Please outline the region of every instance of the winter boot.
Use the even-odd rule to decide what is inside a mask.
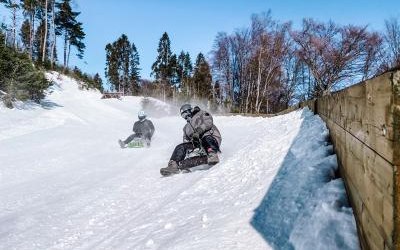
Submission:
[[[180,171],[178,167],[178,165],[176,161],[170,160],[168,164],[168,167],[164,168],[162,168],[160,169],[160,173],[165,176],[166,176],[179,173]]]
[[[121,148],[125,148],[126,146],[126,145],[123,141],[119,139],[118,142]]]
[[[218,163],[219,161],[218,154],[216,152],[212,151],[208,153],[207,160],[208,165],[214,165]]]

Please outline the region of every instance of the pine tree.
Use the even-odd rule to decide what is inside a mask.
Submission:
[[[68,66],[68,61],[70,50],[70,45],[76,47],[78,51],[78,58],[82,56],[85,46],[82,41],[84,39],[85,35],[82,28],[82,23],[77,22],[76,18],[81,13],[72,11],[70,4],[70,0],[64,0],[60,3],[55,3],[58,10],[56,14],[55,22],[56,28],[56,35],[64,35],[64,71]]]
[[[132,93],[137,94],[139,93],[140,73],[138,72],[140,71],[139,64],[139,56],[138,52],[134,43],[132,41],[131,49],[130,68],[130,75],[131,91]]]
[[[189,53],[187,52],[181,51],[181,52],[178,58],[177,64],[177,68],[178,80],[180,85],[179,86],[183,92],[186,96],[190,96],[190,86],[191,74],[193,69]]]
[[[2,23],[0,23],[0,46],[4,44],[5,40],[5,35],[4,33],[6,28],[4,24]]]
[[[33,59],[34,57],[37,61],[37,62],[41,63],[41,59],[43,56],[43,51],[45,48],[45,53],[48,54],[49,45],[49,41],[47,40],[46,39],[46,44],[44,44],[44,37],[45,27],[45,23],[42,21],[38,27],[35,34],[33,45]]]
[[[67,68],[69,64],[69,62],[71,47],[72,46],[76,47],[76,48],[78,52],[76,55],[79,59],[82,59],[83,57],[84,50],[86,47],[84,43],[82,42],[85,37],[86,34],[83,32],[82,23],[80,22],[76,22],[78,23],[74,24],[71,30],[70,34],[68,50],[67,63]]]
[[[30,37],[31,25],[29,20],[27,19],[25,19],[21,27],[20,31],[20,35],[22,43],[26,50],[28,50],[30,55],[31,55],[30,50]]]
[[[194,72],[193,79],[194,89],[195,89],[194,93],[195,97],[201,98],[205,98],[209,100],[212,98],[212,78],[209,65],[205,59],[203,54],[199,53],[197,57]]]
[[[156,81],[158,81],[162,83],[168,82],[169,83],[171,76],[172,71],[170,68],[171,64],[170,64],[172,53],[171,54],[170,44],[170,40],[167,33],[165,31],[159,42],[158,49],[157,48],[158,55],[155,62],[153,63],[152,68],[152,75],[154,75],[156,79]]]
[[[99,74],[97,73],[96,73],[93,78],[94,86],[96,88],[102,92],[103,92],[104,88],[103,90],[103,83],[101,78]]]
[[[36,70],[31,61],[25,53],[19,53],[13,49],[5,47],[3,43],[0,43],[0,89],[7,94],[7,106],[12,107],[12,101],[16,99],[24,100],[29,99],[39,102],[44,96],[44,91],[48,88],[50,84],[46,79],[43,72]]]
[[[14,0],[0,0],[0,3],[4,3],[6,8],[10,9],[10,10],[12,13],[12,31],[13,45],[14,49],[17,49],[17,40],[16,36],[17,22],[17,12],[20,7],[19,2],[20,1]]]
[[[35,29],[35,16],[37,11],[38,5],[38,0],[23,0],[22,3],[23,14],[28,18],[29,30],[29,45],[25,45],[27,49],[28,47],[30,57],[32,60],[33,52],[34,33]]]
[[[131,46],[128,37],[124,34],[117,40],[116,45],[116,49],[118,57],[118,65],[119,65],[118,69],[120,77],[120,83],[122,84],[124,93],[127,92],[129,93],[129,77],[130,69],[129,71],[130,64]]]
[[[155,61],[152,66],[152,71],[151,75],[155,75],[156,82],[160,84],[162,96],[165,101],[166,97],[172,95],[169,86],[171,84],[175,84],[171,80],[175,72],[173,67],[175,67],[176,61],[171,61],[172,53],[170,47],[170,39],[165,31],[160,39],[157,51],[158,51],[158,55]]]
[[[182,50],[177,59],[177,71],[176,69],[179,85],[179,87],[182,88],[183,86],[184,73],[185,55],[184,50],[183,52]]]
[[[190,77],[191,74],[193,70],[193,67],[189,53],[188,52],[185,54],[184,67],[184,76],[189,77]]]
[[[117,89],[119,85],[118,64],[118,60],[116,50],[113,45],[113,44],[108,43],[105,48],[106,52],[106,59],[105,76],[108,80],[108,81],[111,85],[112,89]]]
[[[38,48],[34,49],[38,52],[36,54],[41,56],[39,58],[35,58],[38,63],[44,65],[48,67],[54,63],[55,43],[55,22],[54,24],[55,16],[55,10],[54,8],[55,4],[55,0],[24,0],[29,4],[36,4],[36,7],[33,7],[36,14],[36,19],[38,19],[40,23],[41,33],[41,39],[44,39],[37,44],[46,45],[39,47],[43,51],[39,52],[37,50]],[[37,40],[37,37],[33,38]]]
[[[131,44],[127,36],[124,33],[121,37],[111,44],[107,44],[105,49],[106,51],[106,66],[105,73],[106,77],[111,84],[114,88],[125,93],[130,94],[138,93],[139,81],[140,81],[139,70],[139,55],[135,46],[134,43]]]
[[[174,54],[173,53],[170,59],[169,66],[169,68],[168,66],[169,71],[168,73],[170,77],[170,82],[174,89],[175,90],[179,87],[180,83],[179,74],[179,68],[177,56]]]

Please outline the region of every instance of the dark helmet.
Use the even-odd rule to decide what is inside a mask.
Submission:
[[[191,116],[192,110],[192,106],[189,104],[185,104],[181,106],[180,111],[181,116],[185,119],[186,119]]]
[[[146,117],[146,113],[142,110],[140,111],[139,111],[138,115],[138,119],[141,120],[145,119]]]

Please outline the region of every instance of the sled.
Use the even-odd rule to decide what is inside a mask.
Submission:
[[[185,172],[190,172],[194,171],[196,167],[199,167],[203,165],[207,165],[208,167],[207,160],[207,155],[198,155],[200,156],[195,156],[188,158],[187,158],[179,163],[179,169]],[[209,167],[211,167],[210,165]],[[199,170],[198,168],[197,170]]]
[[[150,145],[150,143],[146,140],[142,138],[136,138],[131,141],[131,142],[126,145],[126,147],[131,148],[138,148],[149,147]]]
[[[179,173],[187,173],[196,171],[201,170],[207,170],[212,167],[212,165],[208,165],[207,156],[204,149],[203,148],[199,149],[197,148],[192,151],[188,153],[185,159],[178,164],[178,168],[180,171]],[[160,171],[161,175],[166,176],[170,176],[178,173],[170,173],[167,169],[163,168],[164,169],[160,169]]]

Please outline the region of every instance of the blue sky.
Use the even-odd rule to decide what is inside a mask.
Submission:
[[[206,55],[211,51],[215,35],[221,31],[232,33],[235,29],[249,26],[251,14],[264,12],[271,10],[274,19],[282,21],[293,21],[296,28],[304,17],[309,17],[321,21],[332,20],[337,23],[344,24],[369,25],[370,30],[378,31],[383,29],[385,19],[392,17],[400,18],[400,0],[337,0],[333,1],[321,0],[201,0],[194,1],[188,0],[120,0],[116,1],[96,0],[74,0],[73,8],[82,13],[77,19],[82,22],[86,35],[85,43],[87,47],[83,61],[71,56],[70,63],[79,67],[84,71],[91,74],[98,72],[104,76],[105,58],[105,45],[116,40],[123,33],[127,35],[130,41],[135,43],[140,56],[141,78],[150,78],[151,66],[157,55],[157,47],[160,38],[165,30],[169,35],[173,52],[178,53],[182,50],[190,52],[193,62],[199,51]],[[1,21],[5,19],[8,24],[10,19],[2,17],[7,13],[0,9]],[[59,55],[60,62],[62,53],[60,50]]]

